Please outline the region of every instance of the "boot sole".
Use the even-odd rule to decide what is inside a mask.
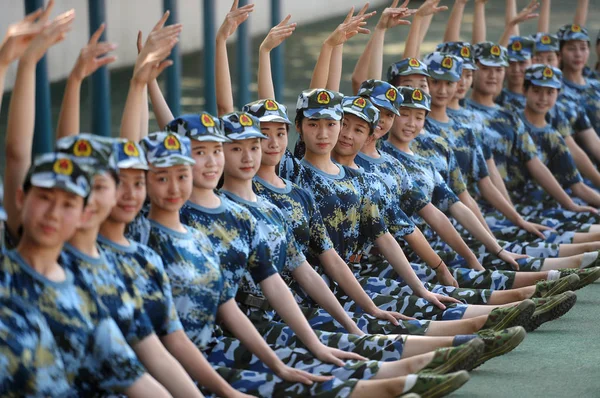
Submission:
[[[441,375],[449,373],[452,373],[463,370],[472,370],[485,350],[485,343],[480,339],[474,339],[466,344],[470,344],[470,349],[459,353],[449,361],[431,370],[431,372],[427,372],[427,374],[437,374]]]
[[[460,371],[455,374],[447,380],[431,389],[424,392],[420,394],[421,398],[439,398],[447,395],[456,390],[466,383],[470,378],[468,372],[464,371]]]
[[[527,299],[522,301],[516,308],[520,310],[515,312],[512,316],[508,316],[499,323],[492,328],[491,329],[495,331],[501,331],[508,328],[516,326],[522,326],[528,322],[533,315],[535,308],[535,303],[531,300]]]
[[[527,325],[524,326],[527,332],[531,332],[535,330],[545,323],[551,321],[560,317],[564,315],[571,310],[571,309],[575,304],[577,300],[577,296],[573,293],[572,295],[568,295],[566,299],[555,304],[548,310],[546,310],[542,313],[537,315],[533,315]]]
[[[521,328],[518,333],[514,335],[502,345],[489,352],[484,352],[479,359],[479,360],[473,369],[477,368],[486,362],[491,359],[505,354],[513,350],[520,345],[520,344],[525,338],[527,334],[524,328]]]

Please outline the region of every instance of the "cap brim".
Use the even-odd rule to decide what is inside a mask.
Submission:
[[[225,136],[217,135],[213,134],[193,135],[192,136],[191,134],[186,136],[191,139],[196,141],[207,142],[219,142],[224,143],[231,142],[231,139],[230,139]]]
[[[476,60],[482,64],[482,65],[490,67],[507,67],[509,66],[508,62],[502,61],[493,60],[482,58]]]
[[[307,109],[303,111],[303,115],[307,118],[312,119],[328,119],[332,120],[339,121],[343,118],[343,114],[341,111],[341,107],[339,107],[339,110],[330,108],[319,108]]]
[[[473,63],[464,63],[463,66],[463,70],[467,69],[468,70],[474,70],[472,71],[478,70],[478,67]]]
[[[382,100],[372,97],[369,96],[369,100],[376,106],[380,107],[384,109],[394,113],[395,115],[399,116],[400,114],[398,110],[395,106],[391,105],[390,106],[391,102],[386,101]]]
[[[523,56],[509,55],[508,58],[509,62],[520,62],[525,61],[531,59],[531,56],[527,57],[528,56]]]
[[[364,121],[368,124],[370,125],[372,124],[371,121],[368,120],[367,116],[363,114],[363,113],[351,108],[343,108],[344,114],[351,114],[359,118]]]
[[[561,49],[557,46],[552,47],[552,46],[547,45],[543,45],[541,46],[536,46],[534,53],[547,52],[559,52],[560,50]]]
[[[397,76],[401,76],[418,75],[422,75],[428,77],[430,77],[430,73],[422,70],[408,70],[401,73],[398,73]]]
[[[259,118],[260,123],[261,122],[267,122],[282,123],[291,125],[292,124],[290,120],[277,115],[266,115],[264,116]]]
[[[590,37],[582,33],[576,33],[572,34],[568,37],[562,40],[563,41],[590,41]]]
[[[256,131],[248,131],[250,132],[228,134],[227,136],[230,140],[235,141],[239,141],[249,139],[268,139],[268,137],[260,132]]]
[[[130,161],[126,160],[126,161],[119,162],[118,165],[119,170],[127,169],[148,170],[149,168],[150,167],[146,164],[138,161]]]
[[[543,87],[547,87],[551,88],[560,89],[562,88],[562,84],[560,82],[554,81],[542,80],[532,79],[534,80],[530,80],[531,84],[536,86]]]
[[[169,162],[159,162],[153,161],[149,159],[148,161],[150,166],[157,168],[166,168],[176,166],[188,165],[192,166],[196,164],[195,160],[190,157],[178,155],[179,156],[173,156],[167,157],[172,160]],[[160,158],[156,160],[164,160],[167,158]]]
[[[419,109],[424,110],[428,112],[430,112],[430,109],[423,105],[419,104],[404,104],[400,107],[402,108]]]
[[[31,185],[39,188],[54,189],[59,189],[85,198],[89,194],[75,184],[68,184],[63,181],[60,181],[54,178],[48,178],[32,176],[30,180]]]
[[[438,73],[434,71],[430,71],[430,77],[435,79],[438,80],[454,82],[458,82],[460,80],[461,76],[457,75],[454,75],[450,73]]]

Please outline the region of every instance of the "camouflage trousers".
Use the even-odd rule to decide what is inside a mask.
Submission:
[[[278,358],[287,366],[320,375],[332,375],[341,380],[357,379],[362,380],[368,380],[375,376],[381,367],[382,362],[373,360],[361,361],[345,361],[344,366],[338,366],[320,361],[304,348],[298,347],[294,348],[286,347],[271,346]],[[251,352],[236,338],[225,336],[214,337],[203,351],[212,365],[253,371],[261,373],[274,373],[260,359]]]
[[[334,378],[325,382],[315,383],[309,386],[301,383],[286,382],[272,373],[230,368],[219,366],[212,366],[222,378],[236,390],[240,391],[247,394],[265,398],[280,397],[288,397],[292,398],[299,397],[344,398],[350,396],[356,385],[359,380],[355,379],[343,380]],[[205,389],[201,389],[205,396],[215,396]]]

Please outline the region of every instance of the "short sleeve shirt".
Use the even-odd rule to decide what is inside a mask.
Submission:
[[[600,81],[593,79],[585,79],[585,85],[579,85],[573,82],[563,79],[564,87],[562,91],[565,97],[572,98],[577,98],[583,107],[592,127],[594,128],[596,132],[600,132]],[[579,108],[573,106],[573,101],[569,104],[578,115],[581,113]],[[579,128],[574,130],[578,132],[584,129]]]
[[[565,114],[571,125],[573,133],[577,133],[595,127],[592,122],[588,107],[585,100],[582,96],[586,90],[584,86],[570,85],[567,80],[563,80],[563,88],[559,94],[556,106]],[[584,108],[585,112],[580,111]]]
[[[94,290],[117,324],[129,344],[134,345],[153,333],[152,325],[143,305],[143,298],[135,286],[126,279],[116,264],[108,260],[101,250],[100,256],[96,258],[87,255],[66,243],[60,259],[61,265],[72,272],[76,278],[80,278]]]
[[[51,281],[38,273],[28,265],[16,251],[10,251],[3,257],[0,275],[0,296],[8,297],[14,295],[21,297],[36,307],[43,314],[55,340],[59,352],[64,364],[67,380],[80,396],[89,396],[98,391],[111,392],[124,390],[134,384],[145,372],[143,367],[121,333],[117,325],[90,288],[66,269],[66,279],[61,282]]]
[[[19,297],[0,298],[0,395],[5,396],[50,397],[75,397],[76,393],[70,386],[67,380],[64,364],[54,338],[42,314],[32,305],[23,301]]]
[[[179,317],[188,336],[198,347],[204,348],[211,339],[224,284],[218,257],[214,252],[211,244],[207,237],[199,231],[187,226],[185,232],[176,231],[166,227],[152,220],[148,220],[150,227],[148,246],[156,252],[162,259],[171,284],[174,301]]]
[[[149,317],[155,333],[161,337],[183,329],[182,325],[177,312],[172,294],[171,285],[160,256],[147,246],[130,240],[128,246],[120,245],[99,235],[98,243],[103,250],[107,258],[114,263],[119,264],[125,277],[133,283],[142,296],[145,310]]]
[[[219,256],[222,273],[225,279],[221,304],[235,297],[240,283],[247,271],[256,285],[277,272],[272,260],[268,242],[260,234],[257,220],[248,209],[234,202],[223,195],[219,195],[220,205],[216,208],[207,208],[188,201],[180,211],[181,222],[199,230],[205,234],[211,242],[215,252]]]
[[[525,109],[526,98],[523,94],[517,93],[511,91],[506,87],[502,89],[502,90],[499,96],[495,98],[495,103],[502,107],[506,108],[510,108],[514,109],[518,111]]]

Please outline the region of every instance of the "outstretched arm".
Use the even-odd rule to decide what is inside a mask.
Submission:
[[[578,0],[576,11],[574,18],[574,24],[576,24],[582,26],[586,26],[588,16],[589,0]]]
[[[504,32],[499,41],[499,44],[506,47],[508,44],[510,36],[518,34],[518,25],[521,23],[531,19],[537,18],[539,14],[533,12],[540,6],[537,0],[532,0],[523,10],[508,20],[508,12],[507,15],[507,21]],[[507,4],[514,1],[515,0],[507,0]]]
[[[440,0],[426,0],[416,12],[412,22],[410,30],[405,44],[405,48],[403,58],[418,58],[420,51],[420,45],[428,29],[432,16],[437,13],[448,9],[446,6],[438,7]]]
[[[289,15],[277,25],[271,29],[261,44],[259,50],[258,81],[258,95],[259,99],[266,99],[270,98],[275,99],[275,91],[273,83],[272,76],[270,52],[281,44],[286,39],[292,35],[297,25],[296,23],[288,23],[292,15]]]
[[[482,42],[486,40],[486,33],[485,10],[485,5],[488,0],[475,0],[474,9],[474,17],[472,31],[472,44],[476,44]]]
[[[144,92],[148,83],[158,77],[162,71],[172,64],[172,60],[166,60],[172,49],[178,41],[178,37],[182,29],[181,23],[163,27],[169,15],[168,10],[155,26],[149,35],[147,40],[137,58],[129,88],[128,94],[123,113],[121,124],[121,137],[133,141],[138,142],[141,138],[140,114],[143,106],[147,107],[147,103],[143,104],[144,96]]]
[[[542,33],[550,33],[550,27],[551,5],[551,0],[540,0],[541,2],[540,15],[538,19],[537,32]]]
[[[91,37],[87,45],[82,49],[78,58],[67,80],[57,126],[57,139],[66,136],[78,134],[80,131],[80,96],[81,85],[84,79],[93,73],[102,66],[112,63],[116,60],[116,56],[106,55],[117,47],[115,44],[106,42],[99,42],[100,37],[105,29],[104,22]]]
[[[469,0],[456,0],[450,14],[446,27],[443,40],[445,42],[452,42],[459,41],[460,37],[460,30],[464,13],[465,6]]]
[[[216,37],[215,70],[216,84],[217,88],[216,93],[217,107],[218,117],[234,111],[234,105],[230,71],[229,67],[226,40],[236,31],[239,26],[248,19],[250,13],[254,11],[254,4],[249,4],[238,9],[239,0],[234,0],[233,4],[223,23],[217,32]]]
[[[510,25],[511,20],[517,15],[517,7],[516,0],[506,0],[505,11],[505,29],[507,29]],[[515,35],[516,36],[520,35],[520,30],[518,25],[510,27],[509,37]],[[505,46],[504,44],[500,43],[500,44]]]
[[[4,184],[4,204],[7,215],[7,224],[8,230],[13,236],[17,236],[21,217],[16,205],[16,192],[22,185],[31,162],[31,154],[33,142],[35,117],[35,71],[37,62],[41,59],[50,47],[64,39],[67,32],[71,29],[75,14],[73,9],[57,17],[38,34],[33,39],[22,54],[20,59],[15,83],[9,106],[5,148],[6,152]],[[53,1],[40,16],[43,25],[47,23],[48,16],[53,6]]]
[[[352,83],[353,93],[356,94],[364,81],[368,79],[376,79],[381,80],[383,67],[383,52],[385,36],[387,29],[400,25],[409,25],[410,21],[403,19],[413,14],[417,11],[405,8],[410,0],[406,0],[398,9],[399,0],[394,0],[390,8],[386,8],[383,12],[370,39],[367,44],[356,65],[352,75]]]

